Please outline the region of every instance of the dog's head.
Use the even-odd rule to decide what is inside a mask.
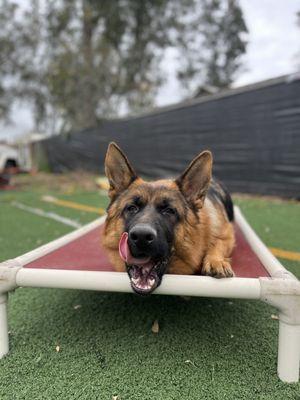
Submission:
[[[197,212],[202,206],[211,179],[212,157],[210,151],[204,151],[195,158],[181,176],[175,180],[160,180],[152,182],[147,182],[138,177],[125,155],[116,144],[111,143],[108,148],[105,161],[105,171],[110,185],[109,194],[111,201],[109,206],[105,232],[110,243],[106,246],[116,251],[118,246],[119,256],[125,264],[133,290],[140,294],[148,294],[160,285],[163,275],[168,269],[169,262],[176,248],[176,236],[180,225],[191,223],[191,215],[197,221]]]

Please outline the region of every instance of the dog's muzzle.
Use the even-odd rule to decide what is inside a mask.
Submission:
[[[130,233],[124,232],[121,237],[119,244],[119,251],[120,257],[124,260],[130,280],[131,286],[134,291],[139,294],[149,294],[159,286],[168,264],[167,260],[160,260],[158,261],[152,258],[149,254],[149,246],[155,238],[153,231],[148,230],[148,233],[145,229],[142,233],[133,230],[134,234],[132,240],[136,240],[139,245],[138,250],[140,252],[135,252],[134,257],[130,249],[129,243],[129,236],[131,235],[132,231]]]

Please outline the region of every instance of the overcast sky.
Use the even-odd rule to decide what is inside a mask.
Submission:
[[[248,28],[249,32],[247,53],[244,58],[244,66],[237,79],[234,85],[240,86],[278,76],[295,72],[300,69],[300,30],[296,25],[296,12],[300,10],[300,0],[240,0]],[[159,92],[157,98],[158,105],[164,105],[176,102],[182,99],[182,94],[176,82],[175,75],[175,68],[171,68],[174,63],[174,56],[170,50],[167,54],[163,67],[168,73],[168,79]],[[0,126],[0,137],[23,134],[32,129],[32,121],[29,110],[17,106],[13,113],[14,117],[14,125],[6,127]],[[296,56],[298,53],[298,61]]]
[[[240,4],[243,10],[248,29],[249,31],[247,53],[244,57],[244,65],[237,78],[233,86],[242,86],[251,83],[295,72],[300,69],[300,29],[296,24],[296,12],[300,10],[300,0],[240,0]],[[163,105],[173,102],[179,101],[181,97],[180,88],[176,83],[175,74],[171,67],[171,63],[166,61],[163,66],[170,75],[169,80],[160,91],[157,101],[159,105]],[[172,52],[169,52],[167,59],[173,60]],[[298,53],[298,64],[296,59]]]

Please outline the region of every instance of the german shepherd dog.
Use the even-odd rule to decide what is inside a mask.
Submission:
[[[105,170],[110,186],[109,191],[110,203],[107,210],[107,217],[104,230],[103,244],[112,263],[118,271],[127,271],[133,291],[139,294],[149,294],[160,285],[164,274],[194,274],[198,273],[218,278],[234,276],[229,259],[235,242],[233,224],[233,204],[230,196],[223,186],[211,178],[212,170],[212,155],[210,151],[203,151],[194,159],[180,177],[174,180],[160,180],[148,182],[138,177],[125,155],[115,143],[109,143],[105,161]]]

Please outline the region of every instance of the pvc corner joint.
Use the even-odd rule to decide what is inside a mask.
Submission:
[[[300,282],[291,274],[287,271],[283,271],[274,278],[260,278],[261,290],[261,300],[277,308],[280,314],[280,320],[291,325],[300,325]]]
[[[14,290],[17,286],[16,281],[16,277],[17,273],[22,266],[17,264],[15,260],[9,260],[2,263],[0,263],[0,295]]]

